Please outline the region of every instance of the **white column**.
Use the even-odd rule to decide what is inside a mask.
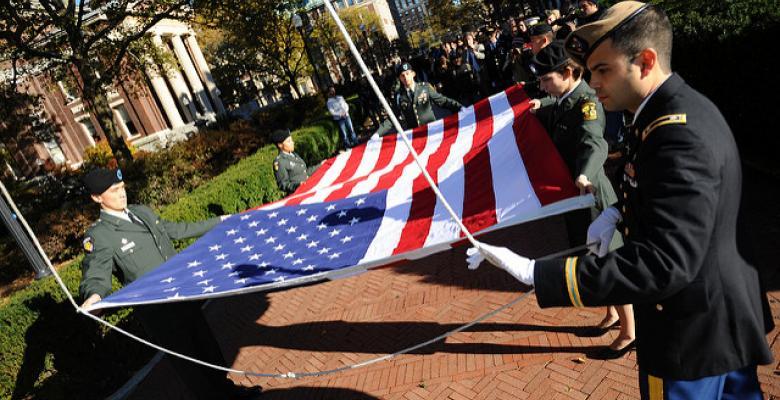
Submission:
[[[175,98],[184,111],[188,120],[193,121],[197,118],[197,112],[190,93],[185,81],[178,68],[174,68],[165,72],[173,90]],[[153,35],[153,43],[164,51],[169,51],[168,47],[163,42],[161,37],[157,35]]]
[[[163,77],[159,73],[159,72],[150,68],[146,68],[146,72],[152,84],[153,89],[162,106],[164,112],[171,124],[171,128],[177,128],[185,125],[181,116],[176,106],[175,101],[170,92]]]
[[[196,69],[184,44],[180,36],[174,34],[171,38],[174,51],[184,72],[197,101],[199,102],[206,113],[214,113],[214,109],[212,107]]]
[[[194,32],[190,32],[186,38],[188,46],[192,55],[194,61],[197,65],[204,83],[208,89],[212,99],[216,110],[218,114],[223,114],[226,112],[219,96],[220,92],[215,83],[209,67],[204,56],[203,55],[197,42]]]

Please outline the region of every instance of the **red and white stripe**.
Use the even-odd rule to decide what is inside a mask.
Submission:
[[[592,199],[579,197],[569,172],[540,123],[529,111],[529,102],[522,89],[517,86],[483,100],[451,116],[405,132],[426,169],[460,219],[472,233],[552,215],[592,204]],[[428,184],[400,135],[390,135],[354,148],[328,161],[292,195],[265,207],[274,208],[286,205],[316,203],[387,190],[386,212],[378,232],[361,263],[372,264],[392,258],[414,258],[435,251],[460,239],[462,234]]]

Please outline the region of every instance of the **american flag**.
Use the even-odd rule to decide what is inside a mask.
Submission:
[[[463,239],[457,223],[453,221],[427,183],[399,135],[389,135],[366,143],[329,160],[293,194],[280,201],[230,217],[166,263],[101,301],[94,308],[100,308],[218,297],[347,276],[404,259],[414,259],[445,250]],[[593,205],[592,197],[578,195],[570,174],[540,123],[529,111],[529,102],[521,86],[516,86],[474,104],[458,113],[404,133],[445,197],[470,231],[484,232]]]

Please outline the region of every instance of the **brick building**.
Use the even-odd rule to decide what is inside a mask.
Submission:
[[[152,39],[152,43],[168,53],[175,62],[162,74],[153,68],[136,72],[130,77],[116,83],[107,94],[116,125],[128,142],[137,148],[150,150],[164,145],[169,141],[183,138],[206,122],[215,120],[217,115],[225,113],[219,90],[216,86],[209,67],[202,53],[193,30],[182,22],[166,19],[155,25],[148,33]],[[17,169],[14,173],[29,176],[37,173],[43,165],[64,166],[74,169],[82,165],[84,151],[106,137],[94,116],[87,111],[78,92],[65,82],[54,82],[44,73],[25,78],[20,85],[20,90],[42,96],[43,104],[36,116],[42,121],[54,123],[58,130],[58,138],[44,143],[36,143],[30,146],[18,146],[14,143],[5,143]]]

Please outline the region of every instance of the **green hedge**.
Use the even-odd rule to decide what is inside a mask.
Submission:
[[[111,394],[147,362],[154,351],[75,313],[52,277],[33,283],[0,302],[0,399],[20,398],[67,399],[99,399]],[[177,221],[202,219],[224,212],[233,213],[281,198],[273,177],[272,162],[276,154],[275,147],[268,145],[229,168],[224,172],[162,210],[162,216]],[[316,163],[334,154],[338,144],[337,127],[330,121],[321,121],[315,125],[293,132],[297,150],[309,163]],[[144,336],[130,309],[122,309],[106,315],[109,321]],[[80,276],[80,257],[59,271],[71,293],[77,293]]]
[[[145,347],[76,314],[53,278],[32,283],[23,290],[14,294],[0,306],[0,345],[2,349],[0,356],[0,399],[18,399],[31,397],[45,399],[83,399],[104,398],[119,387],[154,354],[153,350]],[[131,315],[131,309],[124,309],[107,315],[106,320],[132,332],[141,333],[140,327]],[[76,293],[80,276],[80,259],[59,271],[71,293]]]
[[[278,200],[283,195],[276,185],[272,167],[272,163],[277,153],[275,146],[269,145],[261,148],[258,152],[229,168],[217,178],[205,183],[176,203],[166,207],[162,213],[163,217],[171,220],[194,221],[222,214],[239,212],[255,206]],[[338,132],[334,122],[327,120],[322,120],[315,125],[302,128],[293,133],[296,151],[309,165],[313,165],[334,154],[338,145]]]

